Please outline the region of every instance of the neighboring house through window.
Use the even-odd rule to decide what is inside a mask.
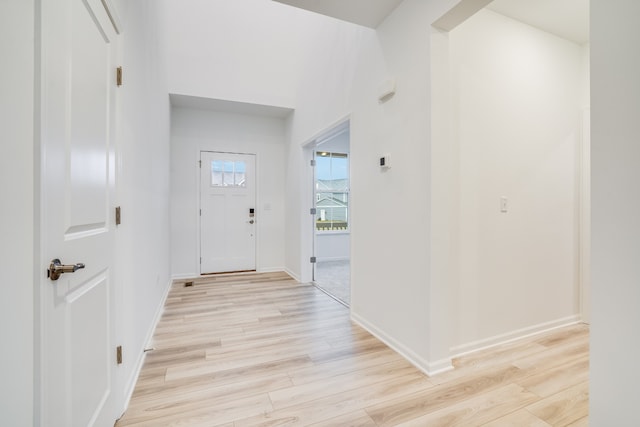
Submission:
[[[334,153],[319,151],[316,155],[316,229],[319,231],[346,231],[349,227],[349,161],[347,153]]]

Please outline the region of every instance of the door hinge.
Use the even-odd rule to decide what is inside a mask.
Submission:
[[[199,160],[198,162],[199,164],[200,169],[202,166],[202,160]]]
[[[201,265],[202,261],[202,257],[200,257],[200,261],[199,261]]]
[[[199,213],[200,217],[202,215],[202,211],[200,208]]]
[[[316,257],[314,256],[312,257],[310,257],[310,263],[316,263]]]
[[[122,86],[123,82],[123,70],[122,66],[118,66],[116,70],[116,82],[118,87]]]
[[[115,223],[116,225],[120,225],[121,223],[121,208],[122,207],[118,206],[115,209]]]
[[[315,208],[311,208],[310,210],[310,214],[313,215],[315,215],[317,213],[317,209]]]
[[[118,365],[122,364],[123,360],[122,357],[122,346],[117,346],[116,351],[116,360]]]
[[[315,167],[316,165],[316,160],[314,159],[313,158],[310,162],[310,166]]]

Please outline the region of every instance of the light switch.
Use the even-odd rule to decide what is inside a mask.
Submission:
[[[379,158],[379,165],[382,170],[387,170],[391,168],[391,163],[390,154],[385,154],[385,155]]]
[[[508,198],[504,196],[500,197],[500,211],[503,213],[507,213],[508,211]]]

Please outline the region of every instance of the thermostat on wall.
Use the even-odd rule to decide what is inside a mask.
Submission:
[[[381,169],[389,169],[391,166],[390,160],[390,156],[389,154],[385,154],[385,155],[379,158],[379,165]]]

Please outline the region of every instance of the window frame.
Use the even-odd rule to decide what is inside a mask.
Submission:
[[[210,187],[213,187],[223,189],[246,189],[246,165],[244,161],[221,159],[215,159],[210,161],[209,170],[210,177],[209,182]],[[231,175],[233,183],[228,185],[226,182],[226,178],[229,173]],[[217,184],[215,178],[216,173],[220,174],[220,180],[221,184]],[[238,185],[236,182],[238,176],[242,176],[242,179]],[[229,172],[227,169],[228,164],[231,164],[232,168]],[[220,164],[221,168],[216,169],[216,164]]]

